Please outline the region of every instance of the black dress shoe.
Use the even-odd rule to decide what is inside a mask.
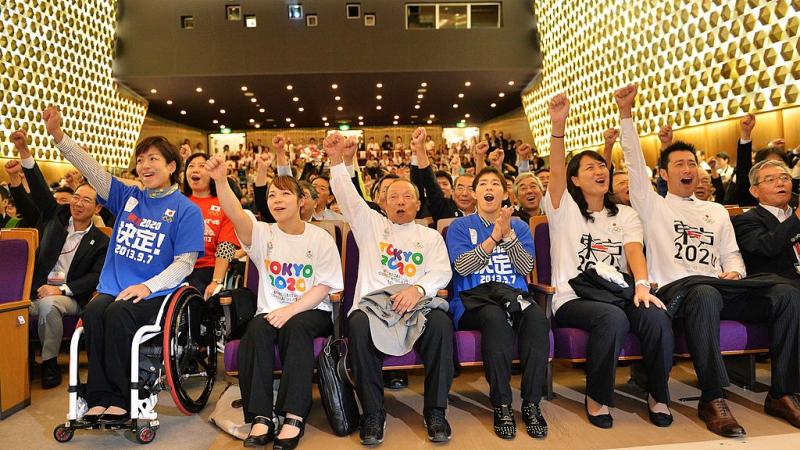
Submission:
[[[256,416],[253,421],[253,425],[258,424],[262,424],[268,427],[267,433],[255,436],[250,434],[243,442],[244,447],[258,447],[263,446],[275,439],[275,425],[272,419],[262,416]]]
[[[523,402],[522,409],[522,415],[526,426],[526,430],[531,437],[542,439],[546,437],[548,432],[548,425],[544,417],[543,417],[539,403],[527,402]]]
[[[130,420],[130,416],[129,412],[126,412],[122,414],[113,414],[103,413],[98,420],[100,422],[106,424],[121,424],[126,422]]]
[[[610,413],[606,414],[598,415],[590,415],[588,408],[588,401],[585,397],[585,408],[587,417],[590,423],[595,426],[600,428],[607,429],[612,428],[613,424],[613,419]]]
[[[494,431],[498,437],[508,440],[516,438],[516,426],[513,411],[509,405],[501,405],[501,406],[494,408]]]
[[[404,389],[408,387],[408,376],[406,371],[400,370],[390,370],[384,372],[384,386],[389,389],[396,390]]]
[[[291,418],[286,418],[283,423],[284,426],[289,425],[297,427],[300,430],[298,435],[292,438],[288,438],[284,439],[276,438],[273,445],[273,450],[291,450],[295,449],[298,445],[300,440],[304,434],[304,429],[305,425],[303,421]]]
[[[673,417],[671,414],[654,412],[648,409],[650,422],[659,427],[669,427],[673,422]]]
[[[429,408],[424,410],[424,422],[426,426],[429,440],[432,442],[445,442],[450,440],[452,433],[451,428],[446,418],[444,409],[438,408]]]
[[[41,383],[43,389],[51,389],[61,384],[62,378],[57,362],[57,357],[42,361],[41,370]]]

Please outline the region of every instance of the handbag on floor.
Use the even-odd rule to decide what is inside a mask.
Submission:
[[[317,367],[317,382],[323,407],[329,423],[334,433],[339,436],[347,436],[358,429],[360,418],[353,388],[354,384],[347,370],[347,344],[340,336],[340,325],[339,321],[340,305],[334,305],[334,335],[329,337],[323,350],[318,356]]]

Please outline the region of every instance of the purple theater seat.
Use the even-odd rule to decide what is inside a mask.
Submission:
[[[535,252],[535,262],[537,273],[538,283],[547,285],[551,285],[551,272],[550,247],[549,226],[547,222],[538,224],[533,231],[533,236]],[[540,249],[547,249],[547,251],[540,251]]]
[[[65,316],[62,318],[63,330],[63,340],[70,340],[75,330],[77,323],[81,317],[77,315],[75,316]],[[31,340],[39,341],[38,330],[38,316],[32,315],[29,319],[29,336]]]
[[[22,239],[9,239],[5,240],[0,240],[0,254],[5,255],[0,260],[0,286],[4,286],[0,291],[0,303],[5,303],[23,300],[23,292],[27,273],[28,261],[28,242]]]
[[[224,360],[224,365],[225,371],[229,374],[238,373],[238,352],[240,340],[232,340],[225,345]],[[314,339],[314,356],[317,357],[324,347],[327,341],[327,338],[318,337]],[[274,368],[277,371],[281,370],[282,368],[278,347],[275,345],[274,352],[275,363]]]
[[[577,362],[585,360],[587,355],[587,346],[589,338],[589,333],[581,329],[575,328],[556,328],[553,330],[554,338],[555,358],[572,360]],[[629,359],[636,359],[641,358],[641,350],[638,338],[633,333],[628,333],[623,343],[620,355],[620,358]]]
[[[768,351],[770,342],[768,328],[766,324],[751,324],[727,320],[720,320],[720,345],[721,353],[734,353],[760,351]],[[690,355],[684,332],[678,331],[676,334],[675,353],[681,355],[686,356]]]

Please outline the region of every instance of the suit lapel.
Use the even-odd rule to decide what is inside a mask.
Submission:
[[[73,268],[82,261],[85,256],[98,244],[98,242],[94,235],[95,227],[93,226],[91,230],[85,234],[80,243],[77,249],[71,264],[69,272],[72,272]]]
[[[761,216],[762,220],[764,220],[768,225],[768,229],[772,230],[776,226],[780,223],[778,219],[770,212],[760,205],[759,204],[756,208],[757,213]]]

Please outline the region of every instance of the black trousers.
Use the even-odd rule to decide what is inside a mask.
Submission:
[[[452,383],[454,369],[453,362],[453,332],[452,321],[447,313],[437,309],[429,312],[426,316],[426,327],[414,346],[422,359],[425,369],[424,408],[445,408],[447,404],[447,396]],[[371,336],[369,320],[364,311],[356,310],[349,317],[348,322],[349,356],[356,383],[356,391],[364,413],[374,413],[383,409],[384,400],[383,395],[384,387],[382,373],[384,354],[375,347]]]
[[[198,290],[201,295],[204,294],[206,288],[211,282],[213,277],[214,267],[195,268],[190,275],[186,278],[186,282],[190,285]]]
[[[86,305],[82,314],[88,359],[87,402],[89,406],[116,406],[130,411],[130,381],[131,347],[134,334],[141,327],[153,323],[164,300],[164,296],[152,298],[135,303],[128,301],[114,301],[114,297],[106,294],[99,294]]]
[[[540,401],[545,383],[549,352],[548,322],[544,312],[535,304],[531,304],[510,323],[505,309],[496,304],[487,304],[480,308],[465,311],[459,322],[459,330],[479,330],[481,334],[481,351],[483,356],[485,376],[490,388],[490,400],[494,407],[512,404],[512,394],[510,386],[513,344],[515,339],[515,331],[522,371],[521,392],[523,401],[536,403]]]
[[[628,331],[632,329],[640,340],[648,382],[647,390],[660,403],[669,403],[668,379],[671,368],[674,343],[671,318],[662,310],[653,306],[648,308],[629,305],[625,311],[616,306],[606,303],[581,299],[576,299],[567,302],[558,309],[556,316],[558,326],[580,328],[590,333],[587,349],[587,359],[585,369],[587,374],[586,394],[596,401],[604,405],[613,406],[615,373],[621,348]]]
[[[719,391],[730,384],[720,351],[720,319],[735,320],[747,323],[767,323],[769,327],[771,366],[771,393],[774,397],[800,392],[800,291],[792,286],[779,284],[765,289],[754,289],[725,299],[715,287],[700,285],[689,290],[681,306],[687,342],[701,390],[705,392]]]
[[[238,352],[239,379],[242,396],[244,419],[249,424],[256,416],[273,417],[273,387],[274,347],[277,340],[282,366],[282,375],[274,410],[280,414],[289,413],[306,418],[310,410],[312,402],[312,385],[315,362],[313,342],[314,338],[329,336],[332,332],[331,312],[314,309],[296,314],[279,329],[272,326],[264,318],[266,314],[258,314],[249,321],[244,335],[241,340]]]

